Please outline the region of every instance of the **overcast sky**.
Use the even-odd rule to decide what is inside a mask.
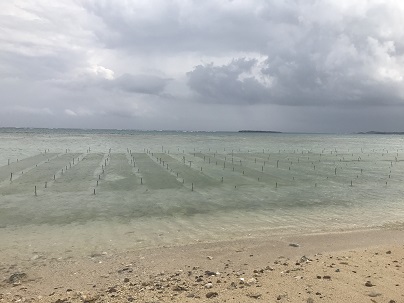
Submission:
[[[374,130],[391,131],[404,131],[404,3],[400,0],[283,0],[244,1],[236,0],[173,1],[163,0],[14,0],[0,2],[0,126],[38,127],[110,128],[189,130],[228,130],[251,129],[308,132],[350,132]]]

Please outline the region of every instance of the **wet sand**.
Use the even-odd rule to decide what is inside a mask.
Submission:
[[[105,252],[95,253],[84,258],[75,257],[50,259],[38,254],[27,261],[14,264],[8,260],[0,260],[0,302],[47,302],[56,303],[79,302],[250,302],[258,301],[275,302],[404,302],[404,229],[401,224],[389,228],[320,234],[272,236],[214,243],[199,243],[185,246],[163,247],[115,253]]]

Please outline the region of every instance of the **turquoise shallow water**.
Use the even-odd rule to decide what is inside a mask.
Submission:
[[[404,137],[393,135],[360,135],[229,133],[143,132],[127,131],[73,130],[42,130],[0,129],[0,239],[3,253],[12,254],[16,251],[26,257],[38,250],[61,252],[73,249],[82,252],[113,249],[117,251],[142,247],[183,244],[199,241],[216,241],[280,233],[326,231],[379,226],[404,221]]]

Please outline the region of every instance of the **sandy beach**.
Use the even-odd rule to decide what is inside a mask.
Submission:
[[[21,264],[1,263],[0,272],[0,302],[47,302],[56,303],[79,302],[250,302],[256,301],[279,302],[404,302],[404,228],[400,225],[384,229],[361,230],[321,234],[273,236],[215,243],[200,243],[184,246],[164,247],[131,251],[115,254],[104,252],[79,259],[74,258],[61,260],[37,256]]]

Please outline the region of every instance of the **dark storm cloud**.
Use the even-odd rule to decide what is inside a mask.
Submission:
[[[270,90],[258,81],[252,76],[240,77],[245,73],[249,74],[253,66],[258,62],[253,59],[249,60],[242,58],[233,61],[227,65],[219,66],[215,66],[212,64],[195,66],[195,69],[187,74],[189,80],[188,83],[191,89],[199,94],[203,102],[216,103],[243,104],[251,104],[265,102],[270,95]]]
[[[369,118],[380,114],[377,124],[379,129],[393,127],[404,129],[404,102],[404,28],[402,24],[404,5],[402,1],[350,0],[298,1],[244,0],[170,1],[161,0],[139,1],[105,0],[61,1],[42,0],[33,2],[18,0],[0,2],[0,63],[1,123],[12,124],[16,121],[20,124],[35,120],[35,126],[53,127],[55,123],[61,126],[104,127],[106,122],[118,128],[139,128],[196,129],[223,129],[256,128],[321,130],[327,121],[327,131],[349,129],[367,130],[374,119]]]
[[[250,3],[243,1],[198,1],[179,2],[153,1],[151,7],[112,1],[89,1],[85,1],[85,8],[104,22],[109,31],[96,31],[98,36],[110,47],[135,53],[150,52],[163,56],[174,53],[190,53],[230,57],[226,63],[197,64],[187,75],[189,87],[199,96],[198,100],[211,103],[238,104],[264,103],[286,105],[341,105],[346,106],[396,104],[403,104],[403,69],[399,66],[404,60],[404,33],[400,24],[403,8],[394,1],[386,3],[366,1],[356,4],[345,1],[257,1]],[[255,71],[251,72],[251,68],[235,67],[243,61],[255,63]]]
[[[306,60],[294,61],[284,61],[275,59],[273,63],[268,59],[263,62],[257,76],[250,73],[251,68],[240,68],[236,63],[246,59],[234,60],[227,65],[217,66],[210,64],[196,66],[193,71],[187,73],[189,87],[198,94],[198,100],[202,102],[245,105],[262,103],[267,104],[290,105],[300,106],[311,105],[324,106],[328,105],[337,106],[394,105],[404,103],[400,92],[403,88],[397,83],[386,81],[379,81],[358,70],[351,73],[349,68],[341,69],[339,73],[330,73],[325,70],[320,70],[317,64],[306,57]],[[267,82],[260,81],[267,78]],[[248,74],[242,77],[244,73]]]
[[[314,27],[301,39],[296,40],[290,47],[268,52],[265,59],[260,62],[256,60],[253,67],[234,69],[236,60],[224,65],[205,64],[196,66],[193,70],[187,73],[189,87],[199,95],[199,100],[209,102],[243,104],[262,103],[286,105],[310,105],[355,106],[404,104],[403,83],[403,70],[398,63],[404,61],[404,54],[401,48],[395,48],[402,42],[368,37],[363,42],[361,37],[356,39],[352,33],[329,36],[330,31]],[[244,72],[250,75],[240,78]]]

